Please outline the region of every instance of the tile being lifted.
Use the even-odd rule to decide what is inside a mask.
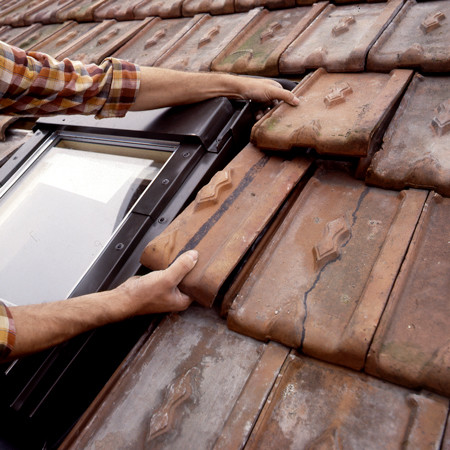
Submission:
[[[290,192],[306,172],[311,162],[300,157],[290,160],[267,155],[249,144],[228,165],[225,169],[217,173],[208,184],[199,191],[195,200],[169,225],[164,232],[148,244],[141,258],[141,263],[154,270],[168,267],[180,252],[195,248],[199,251],[200,257],[196,266],[183,281],[183,290],[204,306],[212,306],[220,288],[248,250],[264,229]]]
[[[235,0],[235,6],[236,12],[242,12],[250,10],[256,7],[264,7],[268,9],[275,9],[290,8],[296,6],[295,0]]]
[[[36,29],[34,31],[22,36],[18,39],[15,40],[15,45],[27,51],[32,50],[41,42],[52,36],[55,33],[63,32],[71,29],[75,25],[74,22],[69,22],[62,24],[53,24],[43,25]]]
[[[426,192],[413,190],[401,193],[368,187],[341,171],[321,168],[305,187],[279,228],[264,250],[235,299],[228,314],[228,324],[231,329],[261,340],[273,340],[298,349],[311,356],[360,370],[363,366],[367,351],[425,201]]]
[[[230,14],[235,12],[234,7],[234,0],[184,0],[182,4],[182,16],[193,16],[199,13],[208,13],[214,15],[226,14]]]
[[[433,189],[444,196],[450,196],[450,160],[449,156],[450,140],[450,79],[446,77],[426,77],[416,74],[402,101],[398,110],[385,135],[382,148],[374,157],[367,173],[366,179],[367,183],[387,188],[400,189],[407,187],[415,187]]]
[[[46,24],[58,23],[57,14],[59,10],[65,7],[74,5],[74,3],[79,3],[78,0],[57,0],[46,4],[41,8],[37,11],[26,14],[24,20],[26,24],[32,24],[38,22]]]
[[[113,378],[79,422],[62,445],[61,449],[78,448],[88,449],[101,448],[242,448],[288,354],[288,349],[273,343],[266,345],[229,331],[213,311],[197,307],[192,307],[181,315],[167,316],[151,336],[145,335],[118,370]],[[223,447],[222,443],[224,435],[229,436]]]
[[[299,107],[293,107],[285,103],[280,103],[254,125],[251,135],[251,141],[260,148],[276,150],[288,150],[294,147],[312,147],[322,154],[345,155],[362,157],[373,153],[377,148],[397,102],[413,74],[411,70],[395,70],[388,74],[375,73],[345,74],[328,73],[323,69],[318,69],[294,88],[293,92],[301,101]]]
[[[176,18],[181,17],[181,6],[184,0],[146,0],[136,6],[134,10],[134,15],[136,19],[143,19],[150,16],[158,16],[162,18]]]
[[[324,8],[328,3],[322,2],[310,7],[301,7],[284,10],[271,11],[265,10],[252,22],[251,26],[245,28],[226,48],[213,62],[212,66],[213,70],[247,74],[252,74],[270,76],[275,76],[279,74],[278,63],[280,56],[287,47],[315,18]]]
[[[281,56],[279,69],[281,74],[302,74],[307,69],[313,69],[321,67],[333,72],[355,72],[364,71],[366,57],[369,49],[401,7],[404,0],[391,0],[387,3],[348,5],[341,6],[329,5],[320,15],[288,48]]]
[[[95,20],[101,21],[107,19],[114,19],[122,21],[125,20],[131,20],[135,19],[134,12],[134,8],[143,0],[110,0],[95,9],[94,14]]]
[[[445,398],[431,393],[411,391],[355,372],[306,358],[290,355],[264,407],[245,449],[269,449],[273,448],[294,449],[362,449],[369,450],[409,448],[414,449],[439,449],[445,425],[449,401]]]
[[[94,14],[95,10],[101,6],[109,0],[98,0],[94,1],[88,0],[80,0],[76,2],[76,6],[70,5],[70,4],[66,7],[60,9],[57,13],[56,17],[58,21],[75,20],[78,22],[91,22],[95,20]]]
[[[73,42],[84,36],[91,31],[95,27],[99,24],[94,22],[88,23],[82,23],[80,24],[74,21],[68,21],[66,27],[60,29],[45,39],[41,40],[30,49],[32,50],[46,53],[53,56],[63,53],[66,48],[71,47]]]
[[[419,3],[413,0],[409,0],[369,52],[367,66],[369,70],[384,71],[402,67],[419,68],[426,72],[450,72],[450,47],[449,43],[450,29],[450,2],[446,0],[434,1]]]
[[[150,22],[137,34],[116,52],[113,56],[146,66],[152,66],[158,58],[162,56],[167,51],[201,19],[202,15],[198,15],[192,18],[165,19],[155,18]]]
[[[438,194],[430,193],[419,224],[375,336],[368,355],[365,371],[389,381],[416,388],[423,387],[450,396],[450,345],[449,328],[450,306],[449,298],[450,288],[450,241],[448,232],[450,220],[450,199],[442,197]]]
[[[231,14],[219,16],[213,16],[206,14],[193,26],[191,30],[178,40],[178,41],[172,48],[156,61],[155,65],[158,66],[172,69],[196,71],[209,71],[211,67],[211,63],[216,57],[229,43],[232,39],[261,13],[261,9],[256,8],[247,13]]]
[[[93,28],[86,34],[73,43],[73,45],[64,49],[57,57],[62,58],[66,57],[86,63],[93,63],[98,64],[105,58],[110,55],[131,38],[147,24],[153,18],[149,18],[142,21],[126,21],[118,22],[114,20],[110,20],[104,21]]]

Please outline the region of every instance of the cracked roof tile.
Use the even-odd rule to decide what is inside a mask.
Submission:
[[[371,188],[339,171],[321,168],[308,183],[279,228],[260,256],[254,268],[250,271],[228,314],[228,324],[231,329],[262,340],[272,339],[294,348],[300,348],[305,354],[361,370],[371,341],[425,201],[426,193],[421,191],[406,191],[401,193]]]

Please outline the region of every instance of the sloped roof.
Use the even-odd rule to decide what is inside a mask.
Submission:
[[[109,54],[143,64],[187,70],[218,70],[299,80],[294,92],[302,101],[297,109],[281,103],[254,125],[251,143],[200,192],[194,202],[146,249],[141,262],[153,269],[165,268],[182,249],[198,248],[201,259],[182,285],[201,305],[216,307],[210,311],[196,306],[184,313],[167,317],[155,332],[144,336],[69,436],[63,447],[104,448],[147,446],[197,448],[398,448],[406,444],[414,448],[450,448],[449,402],[450,390],[450,199],[449,50],[450,3],[444,0],[371,2],[343,2],[217,0],[129,1],[4,1],[0,3],[0,39],[22,47],[96,63]]]

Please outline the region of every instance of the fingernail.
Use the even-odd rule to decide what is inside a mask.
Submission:
[[[196,250],[189,250],[189,252],[187,253],[189,253],[191,257],[195,264],[197,262],[199,255],[198,251]]]
[[[300,104],[300,100],[296,97],[294,97],[293,100],[293,102],[292,102],[294,106],[298,106]]]

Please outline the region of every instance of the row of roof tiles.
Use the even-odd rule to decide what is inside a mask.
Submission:
[[[116,22],[112,19],[99,24],[94,22],[79,24],[72,22],[56,25],[58,21],[54,15],[59,8],[58,3],[52,2],[44,9],[49,11],[49,20],[41,20],[52,25],[41,26],[37,24],[39,18],[29,11],[31,26],[3,30],[0,38],[29,50],[40,50],[58,57],[70,57],[98,63],[106,56],[110,55],[126,42],[129,43],[115,55],[137,61],[141,64],[188,70],[214,70],[271,76],[282,74],[302,74],[307,70],[321,67],[333,72],[362,71],[366,68],[373,71],[389,71],[395,68],[419,68],[425,72],[444,72],[450,70],[450,54],[448,46],[448,35],[450,28],[450,4],[444,0],[417,3],[412,0],[403,5],[403,0],[392,0],[386,3],[347,5],[337,5],[320,2],[313,5],[273,11],[258,7],[244,13],[214,16],[196,11],[195,17],[164,20],[143,15],[143,21]],[[0,24],[25,25],[14,21],[15,14],[23,18],[23,13],[6,11],[0,17]],[[44,40],[52,34],[52,40]]]

